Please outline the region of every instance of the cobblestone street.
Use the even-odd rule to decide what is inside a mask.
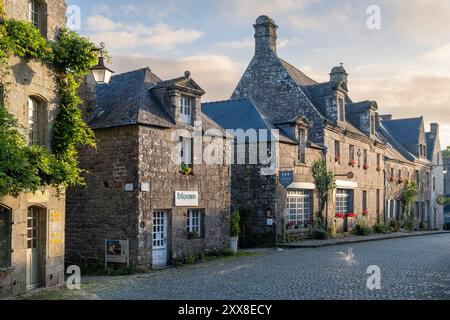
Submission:
[[[30,297],[38,299],[193,299],[283,299],[450,299],[450,234],[434,235],[310,249],[286,249],[282,251],[276,249],[267,249],[255,250],[255,254],[250,256],[217,260],[197,265],[179,268],[171,268],[147,274],[113,278],[109,277],[91,277],[83,278],[82,290],[72,291],[66,289],[42,294]],[[371,264],[381,267],[381,290],[370,291],[366,286],[367,277],[366,270]]]

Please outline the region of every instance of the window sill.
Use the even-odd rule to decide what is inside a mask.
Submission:
[[[302,167],[308,167],[307,163],[306,162],[302,162],[296,161],[295,164],[295,166]]]
[[[9,273],[13,272],[16,268],[14,267],[0,267],[0,272],[4,273],[3,272]]]

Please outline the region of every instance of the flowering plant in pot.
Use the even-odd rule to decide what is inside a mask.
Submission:
[[[338,156],[335,156],[335,161],[336,163],[340,162],[340,156],[336,155]]]
[[[355,218],[358,216],[354,213],[347,213],[346,216],[348,218]]]
[[[344,218],[344,214],[340,213],[336,213],[335,216],[336,218],[343,219]]]
[[[230,223],[230,248],[233,253],[237,253],[238,249],[238,239],[240,232],[240,215],[239,211],[235,211],[231,214]]]
[[[193,171],[193,169],[192,168],[187,166],[183,161],[180,165],[180,173],[187,176],[192,175]]]
[[[368,170],[369,168],[369,164],[368,163],[364,163],[363,168],[364,170]]]
[[[349,161],[349,165],[353,167],[355,167],[357,163],[358,162],[354,159],[353,159]]]
[[[368,216],[368,210],[363,210],[362,214],[364,215],[362,216],[366,216],[364,217]]]
[[[395,179],[392,175],[389,180],[391,183],[395,181]]]

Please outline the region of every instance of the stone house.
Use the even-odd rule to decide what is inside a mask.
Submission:
[[[404,119],[392,119],[392,115],[381,116],[381,127],[387,141],[405,158],[414,165],[414,168],[405,168],[402,170],[392,165],[387,168],[387,178],[386,185],[395,193],[387,194],[386,208],[389,213],[389,218],[398,218],[398,214],[404,206],[398,192],[404,190],[402,188],[389,187],[391,184],[402,184],[407,181],[415,181],[418,188],[418,192],[416,202],[414,205],[414,214],[417,228],[421,221],[430,228],[435,228],[434,222],[438,219],[435,215],[432,194],[432,174],[433,164],[428,158],[427,140],[424,126],[423,117]],[[399,179],[404,182],[399,183]]]
[[[22,193],[16,198],[8,196],[0,199],[0,298],[19,295],[38,287],[48,287],[64,283],[64,240],[65,198],[64,191],[60,192],[52,187],[44,187],[36,193]],[[57,111],[56,92],[53,70],[48,66],[32,60],[28,61],[13,56],[9,62],[12,67],[10,74],[0,74],[0,101],[25,129],[25,133],[30,144],[44,145],[50,149],[52,126]],[[65,25],[66,3],[62,0],[33,1],[27,0],[4,0],[6,17],[22,20],[30,20],[47,39],[53,39],[58,28]]]
[[[129,241],[129,263],[135,265],[161,267],[174,260],[188,258],[199,254],[226,250],[229,246],[230,182],[230,165],[225,161],[217,161],[209,165],[202,157],[211,144],[215,145],[217,153],[226,160],[228,152],[226,133],[213,121],[201,112],[201,98],[205,93],[187,72],[181,77],[164,82],[147,68],[113,76],[109,84],[83,89],[84,93],[95,93],[94,98],[86,99],[91,103],[85,106],[88,123],[94,130],[97,142],[97,150],[80,150],[80,166],[86,170],[86,186],[69,189],[67,194],[66,251],[66,261],[80,265],[105,265],[105,241]]]
[[[326,211],[327,223],[335,222],[339,232],[351,230],[355,222],[352,214],[366,215],[370,224],[384,221],[384,174],[384,157],[386,146],[376,132],[375,120],[378,108],[376,102],[372,101],[355,102],[349,97],[348,74],[342,65],[333,68],[330,74],[330,80],[324,83],[318,83],[290,64],[278,57],[276,48],[277,28],[273,20],[264,15],[257,19],[255,26],[255,53],[253,58],[233,93],[231,99],[249,99],[269,127],[276,128],[291,139],[291,146],[286,160],[281,151],[279,163],[285,166],[277,169],[271,178],[274,182],[272,188],[285,189],[275,195],[278,206],[269,206],[275,217],[286,216],[284,220],[275,220],[277,226],[273,232],[277,234],[292,222],[296,223],[295,215],[290,215],[286,212],[296,212],[300,218],[316,212],[317,208],[310,205],[317,202],[309,199],[314,193],[309,189],[305,189],[305,185],[311,186],[311,166],[314,159],[324,157],[327,165],[337,176],[337,187],[330,197]],[[232,203],[233,207],[251,211],[247,224],[253,224],[253,217],[260,220],[266,210],[265,206],[249,208],[239,199],[241,195],[234,182],[242,180],[239,173],[232,175]],[[300,155],[305,144],[314,147],[313,155],[305,161],[290,161],[293,155]],[[278,182],[286,171],[295,173],[293,179],[297,184],[284,186]],[[249,193],[260,194],[262,184],[252,184]],[[343,219],[337,219],[335,213],[340,213],[347,217]],[[307,126],[297,121],[302,118]],[[297,200],[299,194],[308,194]]]

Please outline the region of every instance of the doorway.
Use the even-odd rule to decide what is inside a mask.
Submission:
[[[167,211],[155,211],[153,214],[153,235],[152,258],[152,264],[154,268],[159,268],[167,266],[167,243],[168,215]]]
[[[28,207],[27,222],[27,265],[26,280],[27,290],[31,290],[39,287],[40,281],[39,282],[40,277],[41,261],[40,257],[43,243],[41,242],[45,235],[42,229],[42,221],[45,216],[46,210],[42,208],[38,207]]]

